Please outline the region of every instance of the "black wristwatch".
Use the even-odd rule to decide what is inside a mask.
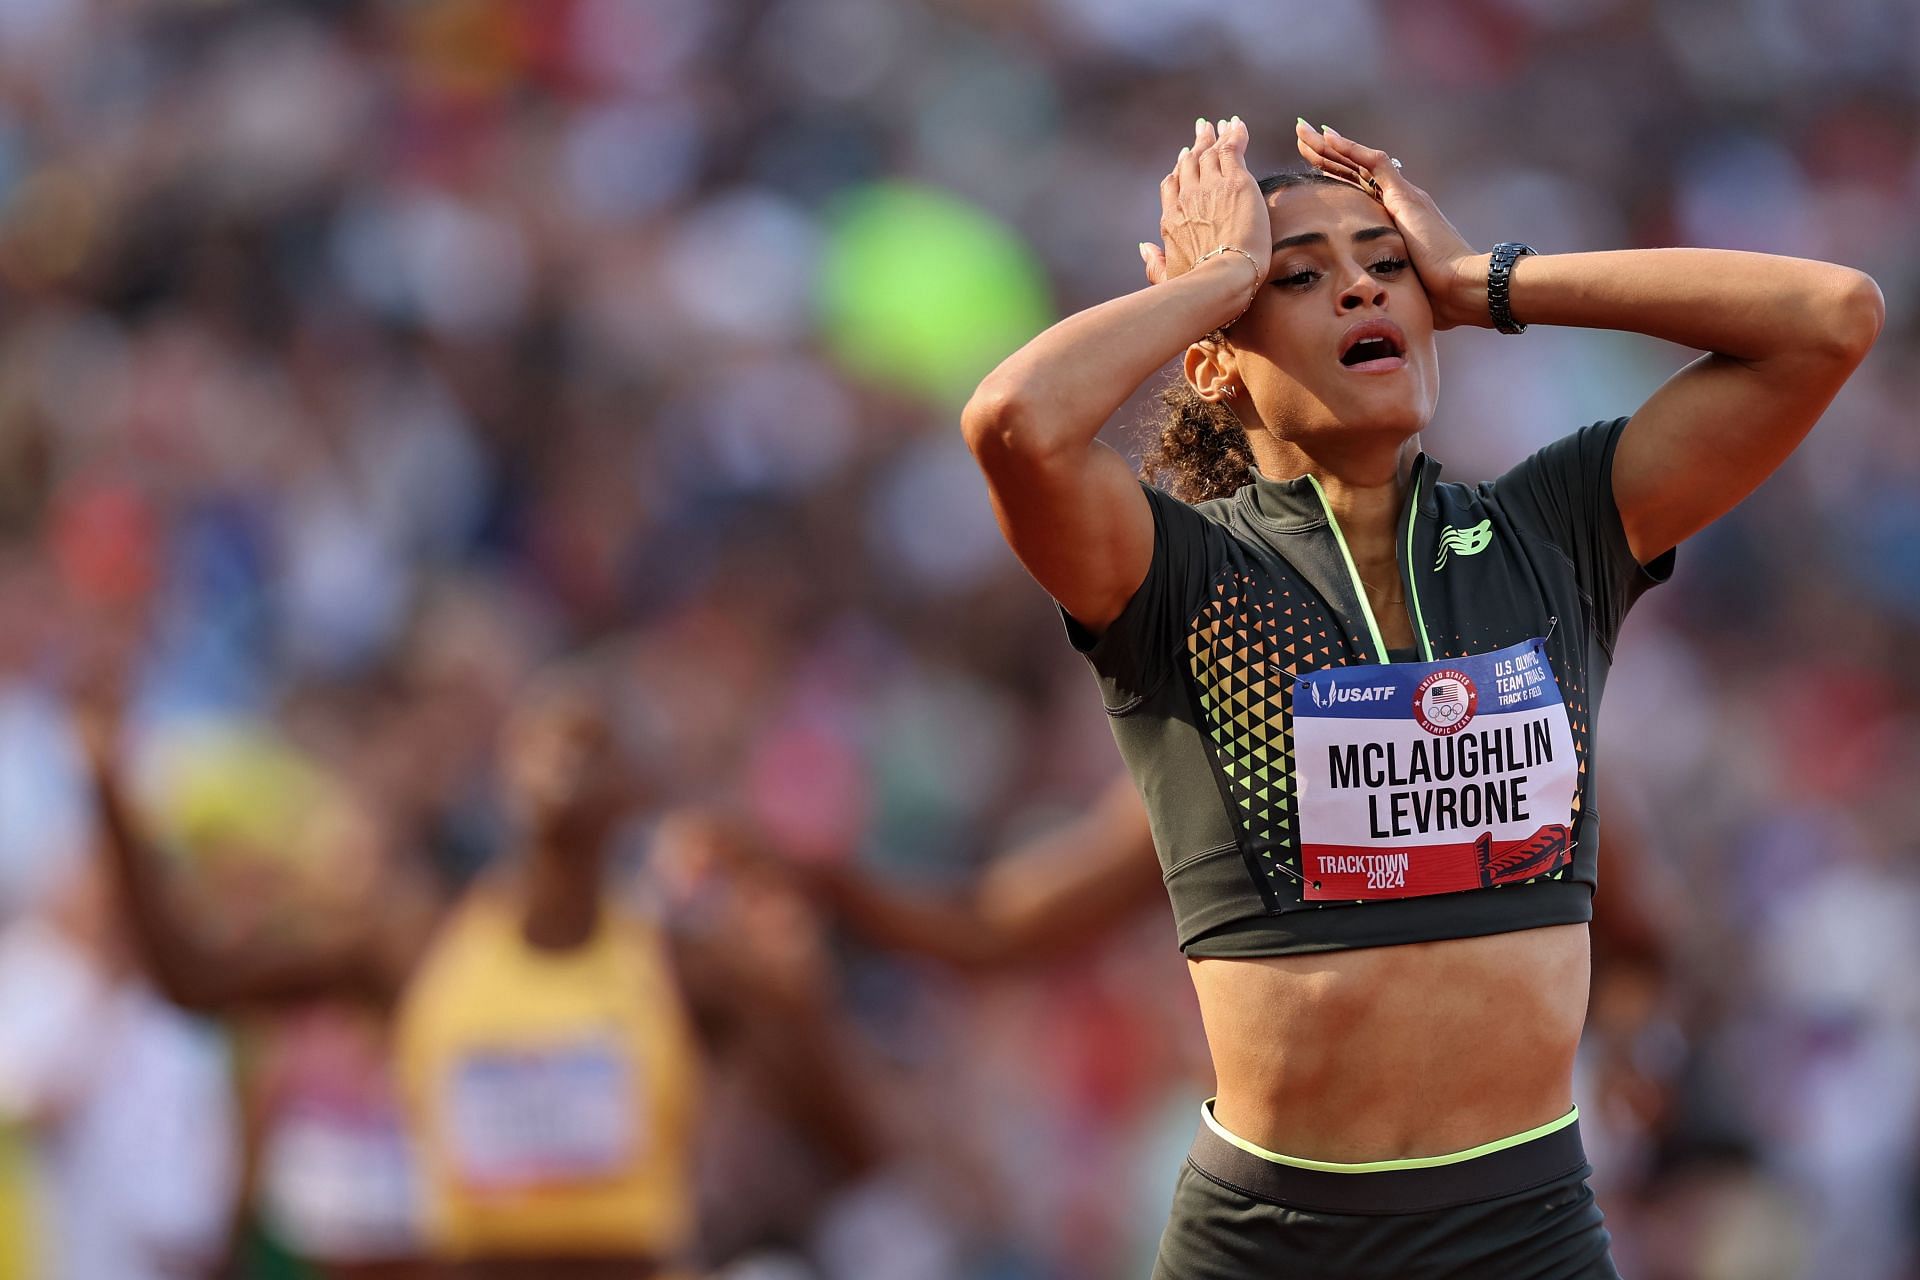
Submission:
[[[1494,327],[1504,334],[1517,334],[1525,331],[1527,325],[1514,320],[1510,310],[1510,280],[1513,263],[1522,256],[1535,254],[1535,250],[1526,244],[1517,242],[1502,242],[1495,245],[1491,253],[1488,278],[1488,296],[1490,316]]]

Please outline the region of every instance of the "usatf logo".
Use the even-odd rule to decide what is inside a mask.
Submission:
[[[1373,685],[1343,688],[1330,678],[1326,683],[1324,695],[1321,683],[1315,682],[1310,685],[1315,706],[1323,708],[1344,702],[1366,702],[1383,701],[1391,697],[1395,687],[1391,685]]]
[[[1423,729],[1436,736],[1448,736],[1456,733],[1470,722],[1477,709],[1477,687],[1469,677],[1455,669],[1443,669],[1427,674],[1415,688],[1413,698],[1414,717]]]
[[[1441,531],[1435,569],[1443,568],[1450,555],[1471,556],[1483,551],[1490,543],[1492,538],[1491,521],[1488,517],[1476,525],[1464,530],[1448,526]]]

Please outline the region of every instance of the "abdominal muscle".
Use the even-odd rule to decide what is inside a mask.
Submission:
[[[1217,1077],[1216,1121],[1230,1132],[1272,1152],[1311,1159],[1348,1163],[1449,1154],[1527,1131],[1563,1116],[1570,1110],[1572,1064],[1587,1006],[1590,955],[1587,925],[1576,923],[1473,938],[1297,956],[1190,960]]]

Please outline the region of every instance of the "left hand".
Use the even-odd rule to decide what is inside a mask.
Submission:
[[[1489,255],[1477,252],[1439,210],[1431,195],[1408,180],[1385,152],[1350,140],[1330,128],[1322,132],[1303,122],[1296,123],[1296,140],[1301,153],[1316,169],[1357,186],[1380,201],[1408,244],[1413,267],[1430,297],[1436,331],[1459,326],[1492,327],[1485,296]]]

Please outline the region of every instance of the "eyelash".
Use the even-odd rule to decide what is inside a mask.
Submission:
[[[1301,287],[1312,282],[1306,277],[1316,277],[1321,273],[1310,270],[1304,270],[1273,281],[1276,286],[1285,287]],[[1389,267],[1396,272],[1409,266],[1408,259],[1388,258],[1372,264],[1372,268]]]

